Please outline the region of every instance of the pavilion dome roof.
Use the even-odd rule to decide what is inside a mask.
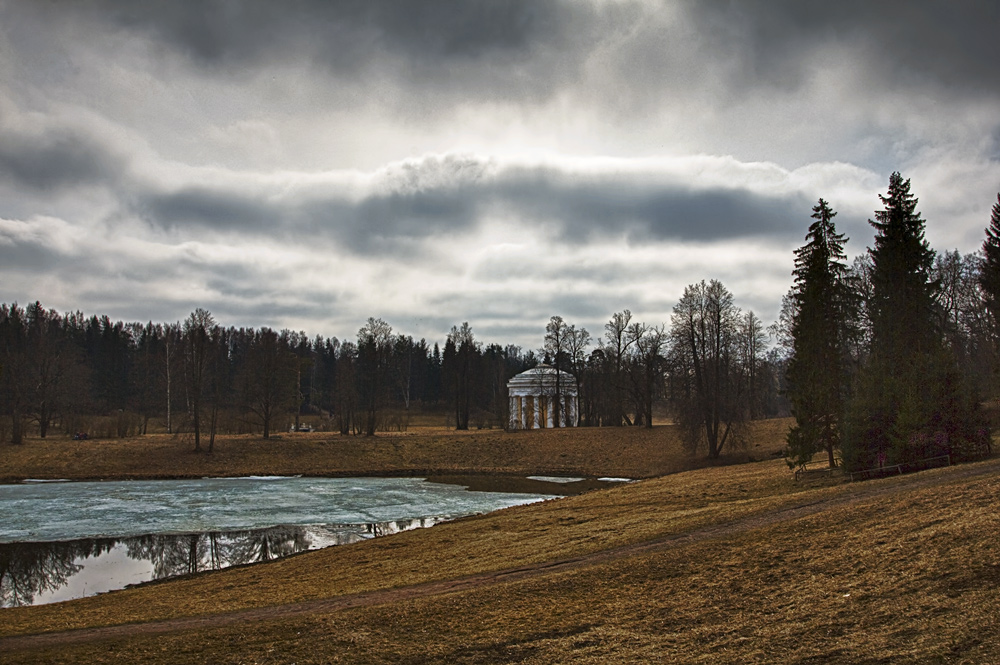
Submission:
[[[574,376],[568,372],[559,370],[547,364],[541,363],[535,367],[514,376],[508,382],[508,389],[533,390],[538,393],[543,389],[548,392],[554,389],[558,380],[560,389],[572,393],[576,392],[576,381]]]

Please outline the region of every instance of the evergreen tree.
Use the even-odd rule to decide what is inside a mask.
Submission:
[[[858,382],[855,398],[845,418],[845,437],[843,449],[846,464],[853,468],[870,468],[898,462],[913,456],[909,445],[917,432],[930,421],[927,390],[921,390],[930,385],[930,359],[941,345],[935,344],[934,317],[935,284],[930,279],[935,254],[924,237],[924,221],[916,210],[917,200],[910,192],[910,182],[895,171],[890,177],[887,195],[879,197],[884,207],[869,222],[876,230],[874,247],[869,249],[871,264],[867,310],[870,328],[869,353]]]
[[[933,351],[937,343],[934,308],[937,286],[931,279],[935,254],[924,237],[924,221],[916,210],[917,200],[910,192],[910,180],[904,180],[897,171],[890,176],[888,195],[880,197],[885,209],[875,213],[875,221],[868,221],[876,229],[875,246],[870,251],[873,266],[872,281],[872,300],[869,304],[872,321],[872,354],[888,364],[890,372],[896,373],[905,370],[903,364],[913,359],[916,354]]]
[[[885,208],[875,213],[875,246],[868,251],[871,258],[871,288],[867,310],[871,324],[869,353],[844,421],[843,452],[846,465],[857,470],[891,464],[913,464],[930,457],[947,454],[965,457],[970,444],[983,437],[975,400],[967,384],[959,374],[954,359],[942,340],[936,309],[938,283],[931,278],[935,254],[924,237],[924,221],[916,211],[917,200],[910,192],[910,182],[894,172],[890,178],[888,196],[879,196]]]
[[[997,340],[997,331],[1000,331],[1000,193],[997,202],[993,207],[990,224],[986,231],[986,239],[983,244],[983,259],[979,279],[993,331],[994,340]]]
[[[835,213],[822,198],[813,209],[813,222],[807,232],[805,245],[795,251],[794,287],[790,295],[792,352],[787,371],[787,393],[797,424],[789,433],[787,455],[792,463],[807,462],[817,450],[826,450],[831,468],[835,466],[834,450],[839,446],[841,418],[844,410],[850,363],[849,344],[856,326],[857,298],[851,285],[844,246],[848,238],[837,232],[833,219]]]

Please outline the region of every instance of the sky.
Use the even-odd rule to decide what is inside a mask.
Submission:
[[[172,1],[168,2],[0,0],[0,300],[131,321],[174,322],[201,306],[223,325],[300,329],[308,334],[353,339],[368,317],[384,318],[397,332],[441,343],[451,326],[467,321],[480,341],[539,348],[548,319],[555,314],[599,337],[612,314],[627,309],[648,325],[666,323],[685,286],[702,280],[721,279],[741,307],[773,322],[818,198],[829,201],[852,258],[873,243],[872,218],[894,170],[909,178],[934,249],[978,250],[1000,187],[1000,74],[995,51],[1000,5],[995,0],[902,2],[778,0],[516,0]]]

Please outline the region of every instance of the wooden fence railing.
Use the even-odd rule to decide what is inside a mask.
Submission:
[[[892,465],[883,466],[857,471],[845,472],[849,479],[853,482],[857,476],[860,479],[866,479],[883,477],[894,474],[902,474],[907,472],[934,468],[937,466],[951,466],[951,455],[943,455],[924,459]],[[943,460],[944,464],[940,464]]]

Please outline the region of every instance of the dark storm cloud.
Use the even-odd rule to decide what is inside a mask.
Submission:
[[[66,310],[79,309],[126,320],[172,321],[182,319],[197,307],[206,307],[222,324],[284,327],[282,321],[290,319],[323,319],[338,300],[337,294],[301,286],[287,293],[274,293],[275,283],[286,283],[290,276],[280,268],[240,258],[219,260],[177,250],[160,255],[147,253],[135,255],[121,249],[124,245],[110,245],[98,237],[81,235],[75,242],[54,242],[53,236],[59,229],[34,226],[33,232],[11,237],[0,243],[0,265],[17,277],[43,274],[46,280],[57,278],[65,284],[62,297],[72,293],[71,298],[60,303],[50,302],[52,295],[28,288],[3,298],[11,300],[41,299],[45,304]],[[197,286],[192,289],[179,288],[169,295],[160,287],[164,283]]]
[[[805,208],[805,200],[798,196],[772,198],[741,189],[712,188],[699,190],[658,182],[652,174],[628,175],[607,174],[602,176],[566,174],[549,169],[516,170],[500,182],[494,195],[500,205],[516,215],[556,224],[563,242],[588,242],[596,237],[624,235],[631,240],[685,240],[704,241],[738,237],[754,237],[783,234],[800,224],[797,212]]]
[[[514,88],[537,95],[545,84],[561,87],[598,44],[650,24],[646,19],[656,7],[634,1],[607,5],[559,0],[444,0],[437,2],[385,0],[297,1],[277,3],[260,0],[236,3],[220,0],[161,3],[98,2],[99,12],[120,27],[152,36],[155,41],[205,67],[238,68],[277,61],[308,62],[345,76],[366,75],[389,55],[407,76],[447,86],[455,76],[483,91],[500,84],[508,95]],[[807,56],[828,44],[847,49],[863,60],[865,70],[904,86],[931,83],[970,92],[995,94],[1000,88],[1000,71],[995,64],[995,31],[1000,22],[1000,4],[990,0],[969,1],[935,0],[905,4],[850,0],[839,2],[790,0],[733,2],[691,0],[680,3],[683,15],[691,19],[698,56],[702,63],[720,59],[734,66],[732,83],[738,86],[767,82],[784,88],[796,88],[819,64]],[[670,40],[691,39],[690,28],[657,25],[655,39],[646,45],[651,51],[667,48]],[[697,62],[683,62],[648,53],[661,67],[700,69]],[[621,62],[630,72],[636,61]]]
[[[855,255],[872,236],[867,222],[892,169],[912,175],[931,222],[971,228],[967,249],[976,247],[993,200],[1000,138],[992,112],[1000,86],[993,50],[1000,3],[764,0],[496,0],[171,1],[84,0],[70,3],[0,0],[0,288],[6,300],[63,297],[62,308],[82,308],[130,319],[177,320],[199,305],[210,308],[220,321],[280,327],[299,321],[340,321],[350,338],[368,315],[416,320],[428,334],[468,319],[483,338],[498,330],[539,341],[548,315],[559,314],[592,328],[626,306],[660,316],[688,282],[717,277],[754,309],[778,306],[817,195],[829,196]],[[986,191],[983,222],[967,210]]]
[[[690,0],[665,4],[638,1],[590,2],[571,0],[442,0],[438,2],[379,0],[293,0],[289,2],[208,0],[142,3],[119,0],[95,0],[69,4],[13,3],[15,19],[30,13],[36,20],[21,31],[48,33],[48,40],[84,39],[97,44],[113,33],[150,46],[140,53],[176,55],[203,71],[227,81],[253,80],[258,73],[275,65],[332,75],[331,86],[343,86],[344,100],[368,99],[404,117],[439,116],[457,102],[498,101],[506,104],[553,99],[562,91],[574,91],[607,114],[639,113],[687,99],[721,105],[767,86],[794,93],[830,64],[843,67],[860,94],[878,95],[880,90],[925,89],[928,85],[972,96],[995,96],[1000,90],[1000,70],[994,64],[995,25],[1000,24],[1000,3],[932,0],[904,5],[856,0],[840,2],[790,0],[733,2]],[[829,99],[834,106],[852,100]]]
[[[276,63],[306,64],[350,79],[395,71],[395,77],[445,87],[477,82],[480,89],[500,86],[509,93],[543,94],[554,75],[564,75],[581,63],[572,55],[581,43],[594,40],[600,27],[597,12],[590,4],[567,1],[505,0],[444,0],[433,2],[386,0],[293,0],[289,2],[206,0],[148,3],[108,0],[70,9],[110,23],[113,29],[134,32],[206,69],[234,73]]]
[[[1000,69],[996,65],[996,31],[1000,21],[1000,4],[992,0],[934,0],[911,3],[875,2],[868,0],[847,0],[836,2],[804,2],[800,0],[747,0],[739,2],[706,1],[686,2],[687,9],[705,43],[704,55],[729,58],[738,71],[734,79],[751,86],[765,80],[782,87],[793,87],[824,64],[807,57],[827,45],[840,46],[857,59],[868,75],[877,75],[888,89],[932,84],[971,93],[995,96],[1000,90]]]
[[[138,214],[155,225],[165,228],[196,226],[219,231],[236,231],[264,233],[270,231],[279,231],[285,216],[282,211],[254,194],[237,193],[200,187],[186,187],[176,192],[161,193],[152,192],[140,198],[137,208]]]
[[[435,2],[358,0],[269,2],[265,0],[235,3],[223,0],[193,0],[140,6],[129,2],[115,2],[113,15],[125,27],[148,30],[206,64],[253,60],[286,52],[312,51],[314,55],[328,58],[331,66],[352,65],[351,55],[377,48],[399,52],[422,60],[445,58],[474,59],[493,54],[522,51],[540,40],[560,35],[559,4],[532,0],[442,0]]]
[[[502,167],[489,171],[463,164],[463,172],[452,178],[437,178],[443,162],[433,157],[414,169],[432,173],[429,183],[409,172],[406,183],[380,187],[356,200],[340,197],[313,199],[287,199],[275,204],[261,192],[190,187],[171,192],[150,191],[138,197],[137,212],[153,225],[168,229],[199,228],[285,239],[297,237],[331,241],[365,255],[383,255],[433,239],[446,238],[497,220],[541,228],[557,240],[574,246],[601,239],[623,237],[632,242],[661,241],[708,241],[731,238],[784,237],[800,229],[803,215],[812,204],[798,192],[772,197],[739,188],[693,188],[665,182],[654,170],[636,174],[608,172],[577,173],[554,167]]]
[[[63,128],[57,128],[37,133],[29,133],[0,128],[0,179],[16,185],[34,190],[50,190],[70,186],[87,185],[115,179],[117,175],[125,166],[124,160],[110,152],[97,140],[79,132]]]
[[[67,265],[67,259],[62,253],[51,248],[38,241],[19,240],[17,241],[0,242],[0,264],[7,270],[25,271],[31,273],[51,273]]]

